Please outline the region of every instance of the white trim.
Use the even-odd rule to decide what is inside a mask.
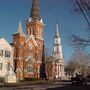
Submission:
[[[36,47],[37,45],[36,41],[33,35],[29,35],[31,36],[26,40],[26,44],[31,38],[33,42]]]

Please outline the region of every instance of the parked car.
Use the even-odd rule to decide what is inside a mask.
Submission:
[[[90,82],[90,75],[88,76],[87,77],[87,81]]]
[[[83,84],[87,84],[87,78],[86,78],[81,75],[76,75],[76,76],[71,78],[71,81],[73,85],[76,84],[76,85]]]

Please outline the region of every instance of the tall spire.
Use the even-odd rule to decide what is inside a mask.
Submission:
[[[40,20],[39,11],[38,4],[38,0],[33,0],[32,5],[30,17],[34,20]]]
[[[18,33],[22,33],[22,25],[20,20],[17,31]]]
[[[56,29],[55,27],[56,33],[55,37],[59,37],[59,30],[57,22],[56,25]]]
[[[56,66],[55,65],[56,70],[55,77],[58,78],[59,78],[63,79],[64,75],[64,63],[62,50],[61,37],[59,35],[59,30],[57,22],[56,24],[55,31],[56,31],[55,35],[54,44],[53,53],[54,61],[57,61],[55,62]]]
[[[20,20],[16,33],[15,31],[13,34],[14,35],[15,35],[19,34],[23,36],[25,36],[25,34],[22,29],[22,25]]]

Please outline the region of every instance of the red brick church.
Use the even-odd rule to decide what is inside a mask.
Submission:
[[[44,43],[43,34],[43,30],[44,24],[42,20],[39,15],[38,4],[38,0],[33,0],[32,4],[31,13],[29,18],[27,22],[26,23],[26,32],[24,33],[22,29],[22,25],[20,21],[17,31],[14,33],[13,34],[13,40],[14,56],[14,63],[15,61],[14,66],[15,70],[17,79],[22,80],[25,78],[39,78],[40,76],[40,66],[42,62],[43,50]]]

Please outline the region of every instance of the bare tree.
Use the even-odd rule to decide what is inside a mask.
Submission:
[[[87,23],[89,28],[88,30],[90,30],[90,0],[68,0],[69,2],[73,7],[73,11],[75,11],[75,13],[79,13],[79,14],[83,15],[83,16]],[[70,41],[70,45],[74,45],[72,46],[80,48],[83,47],[83,48],[89,45],[90,45],[90,37],[88,37],[85,39],[86,38],[82,38],[80,37],[75,35],[71,35],[70,38],[71,38]],[[90,34],[90,31],[89,32]]]
[[[90,40],[88,39],[82,38],[76,35],[72,34],[68,37],[68,43],[69,45],[74,47],[74,49],[84,49],[85,47],[90,45]]]
[[[70,59],[67,64],[65,68],[66,75],[73,76],[73,74],[77,67],[77,62],[72,59]]]
[[[90,28],[90,0],[69,0],[67,1],[71,2],[72,6],[73,5],[75,13],[76,12],[78,12],[82,14],[87,22]]]
[[[90,63],[89,57],[88,54],[87,54],[82,51],[79,50],[75,52],[74,53],[71,58],[68,62],[66,68],[67,73],[69,73],[70,75],[77,74],[75,73],[80,74],[81,74],[86,76],[88,72],[88,66]]]
[[[71,70],[74,71],[76,67],[80,69],[81,69],[80,72],[85,74],[86,73],[88,72],[87,67],[89,65],[87,65],[89,61],[87,60],[89,60],[89,56],[86,54],[80,51],[81,50],[85,48],[85,47],[90,45],[90,37],[85,38],[87,39],[83,38],[82,38],[74,34],[71,34],[68,40],[69,44],[70,45],[74,47],[75,51],[72,57],[69,61],[67,65],[66,69],[69,68],[69,65],[73,67],[69,69],[73,69]],[[89,31],[90,29],[90,0],[68,0],[70,3],[70,5],[71,3],[74,9],[72,10],[76,12],[74,13],[77,13],[82,14],[87,23],[89,27]],[[72,62],[73,64],[74,65],[75,65],[75,61],[77,61],[77,66],[72,66]],[[86,72],[83,72],[84,71]]]

